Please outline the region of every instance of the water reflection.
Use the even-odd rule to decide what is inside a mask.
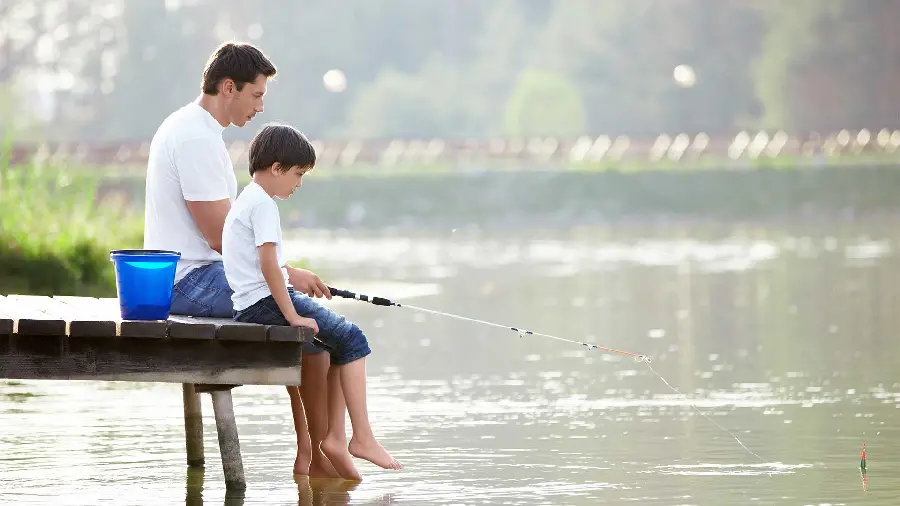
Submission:
[[[209,400],[203,398],[207,468],[201,480],[187,473],[186,504],[526,504],[854,504],[895,505],[900,483],[889,478],[900,472],[893,449],[900,445],[900,351],[895,342],[900,325],[896,302],[900,289],[900,233],[868,228],[827,231],[760,229],[729,230],[718,234],[673,230],[669,241],[658,232],[530,231],[505,236],[437,235],[416,239],[309,234],[300,250],[333,285],[425,307],[646,354],[654,369],[688,398],[671,391],[645,364],[577,346],[401,308],[384,308],[341,299],[330,303],[366,328],[375,351],[368,362],[370,410],[374,427],[386,446],[408,465],[400,474],[362,466],[366,481],[353,488],[288,478],[295,450],[290,414],[281,388],[241,387],[233,392],[249,488],[243,499],[225,495]],[[163,503],[181,502],[185,468],[180,388],[176,385],[74,382],[0,382],[0,500],[21,504],[144,504],[151,495]],[[865,493],[858,463],[861,443],[867,443],[868,463]],[[762,462],[696,410],[736,435]]]
[[[379,497],[362,502],[357,501],[353,502],[351,493],[359,487],[361,483],[335,479],[310,479],[309,477],[295,474],[293,477],[297,492],[298,506],[344,506],[352,504],[362,504],[374,506],[381,506],[393,504],[393,494],[384,494]],[[207,506],[211,504],[227,506],[244,506],[246,492],[225,491],[224,498],[218,497],[219,487],[213,484],[214,497],[204,501],[203,493],[206,476],[206,471],[202,468],[188,468],[186,475],[186,487],[185,506]]]
[[[205,468],[187,468],[186,479],[186,489],[185,506],[204,506],[203,492],[205,477]],[[228,490],[225,493],[224,501],[219,500],[209,501],[205,504],[223,504],[223,506],[244,506],[245,492],[241,491],[237,492]]]

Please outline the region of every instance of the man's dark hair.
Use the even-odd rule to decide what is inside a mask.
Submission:
[[[220,45],[210,57],[203,72],[202,83],[203,94],[214,95],[218,93],[217,87],[222,80],[229,78],[235,82],[237,91],[241,91],[246,83],[252,83],[261,75],[270,78],[276,75],[276,69],[273,63],[256,47],[246,43],[228,42]]]
[[[316,162],[316,155],[314,147],[302,133],[292,126],[281,124],[271,123],[263,126],[250,142],[249,157],[249,171],[251,176],[256,172],[264,170],[278,162],[282,171],[286,171],[294,166],[313,168]]]

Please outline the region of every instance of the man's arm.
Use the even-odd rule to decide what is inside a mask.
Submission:
[[[222,243],[222,233],[226,216],[231,206],[227,169],[221,166],[220,147],[210,139],[198,138],[183,142],[173,151],[173,158],[178,174],[184,199],[188,209],[199,230],[206,240],[210,248],[221,253]]]
[[[226,216],[231,207],[231,203],[230,199],[224,199],[213,201],[194,201],[186,200],[187,207],[199,229],[205,238],[211,249],[221,254],[222,250],[222,235]]]

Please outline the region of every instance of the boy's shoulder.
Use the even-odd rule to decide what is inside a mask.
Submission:
[[[253,211],[258,208],[270,209],[274,207],[277,211],[277,205],[274,201],[261,187],[256,184],[251,182],[239,193],[235,201],[232,205],[231,212],[245,214]]]

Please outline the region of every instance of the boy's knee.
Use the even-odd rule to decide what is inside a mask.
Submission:
[[[364,332],[354,323],[344,320],[344,324],[336,337],[340,345],[339,349],[331,355],[332,364],[337,365],[342,365],[363,358],[371,353],[367,338]]]

